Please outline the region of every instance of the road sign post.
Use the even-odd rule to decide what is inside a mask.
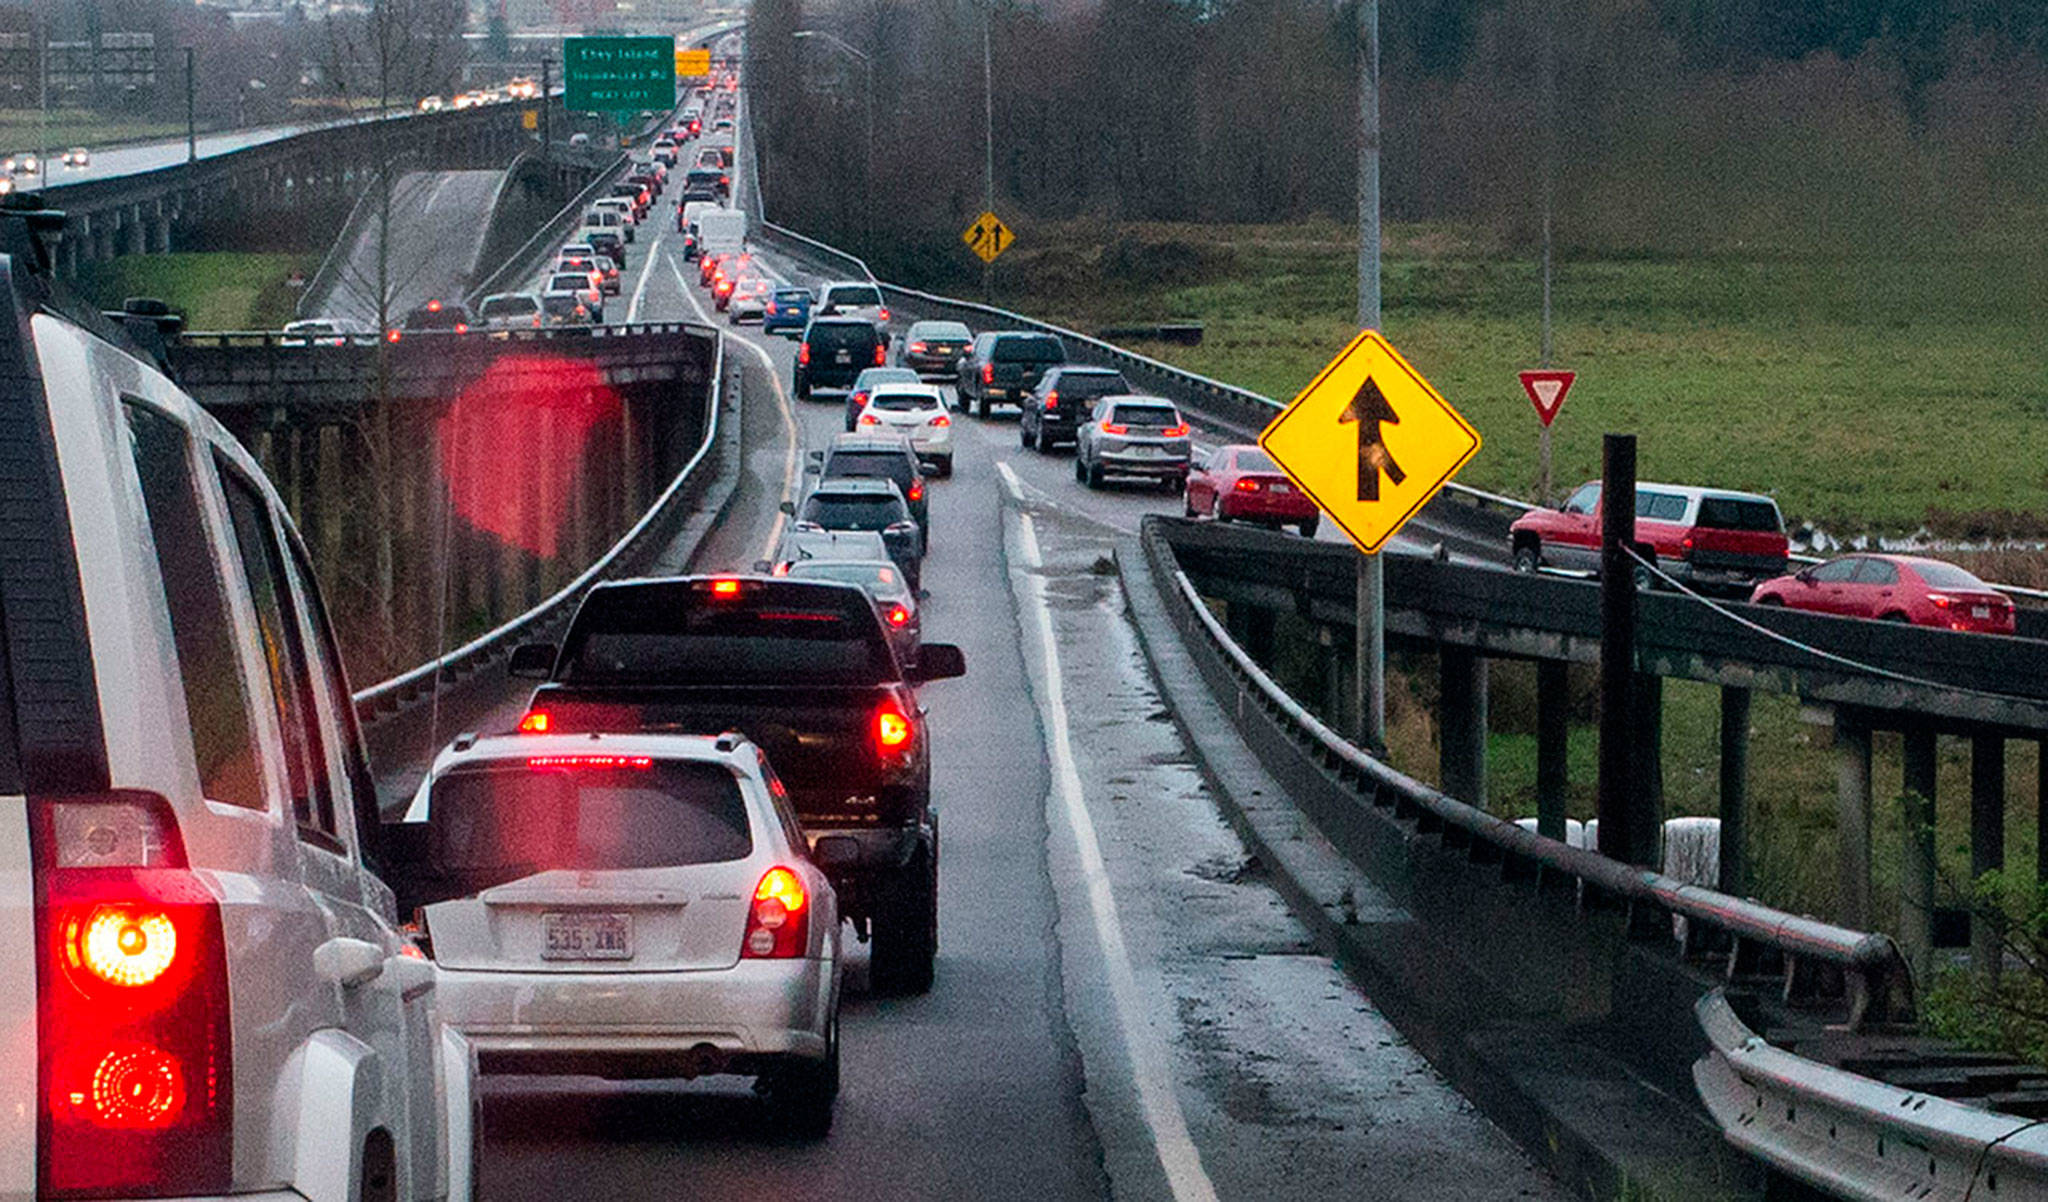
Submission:
[[[628,113],[644,110],[666,110],[675,104],[675,58],[674,37],[572,37],[563,39],[565,108],[570,111]]]
[[[1519,372],[1520,383],[1535,409],[1540,422],[1538,502],[1547,506],[1551,500],[1552,479],[1550,427],[1575,380],[1575,372],[1546,370]]]
[[[1602,498],[1600,700],[1597,802],[1598,850],[1609,858],[1639,866],[1655,866],[1659,836],[1651,792],[1641,786],[1635,751],[1636,687],[1637,570],[1630,553],[1635,548],[1636,442],[1634,435],[1609,434],[1604,437]]]
[[[1374,673],[1383,671],[1384,603],[1378,553],[1401,527],[1480,449],[1480,436],[1375,329],[1363,330],[1263,431],[1258,442],[1292,482],[1318,505],[1362,552],[1358,583],[1358,739],[1361,746],[1378,752],[1384,745],[1384,693],[1374,682]]]
[[[1358,303],[1357,322],[1362,330],[1373,331],[1381,327],[1379,173],[1380,160],[1378,0],[1359,0],[1359,198]],[[1384,569],[1376,554],[1364,554],[1357,566],[1355,636],[1354,743],[1379,755],[1385,748],[1384,606]]]

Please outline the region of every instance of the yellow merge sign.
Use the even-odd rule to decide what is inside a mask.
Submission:
[[[1367,554],[1375,553],[1480,449],[1480,436],[1376,330],[1364,330],[1263,430],[1258,442],[1288,476]]]
[[[705,78],[711,73],[711,51],[707,49],[695,49],[674,51],[675,74],[681,78]]]
[[[1014,233],[991,211],[984,211],[962,234],[963,241],[986,263],[991,263],[1004,252],[1014,240]]]

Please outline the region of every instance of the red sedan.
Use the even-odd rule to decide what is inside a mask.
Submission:
[[[1967,570],[1942,561],[1912,556],[1869,554],[1848,556],[1763,582],[1753,591],[1752,602],[1838,615],[1904,622],[1950,630],[2009,635],[2016,629],[2012,601]]]
[[[1305,538],[1314,536],[1321,516],[1315,502],[1295,487],[1266,453],[1253,444],[1221,446],[1191,471],[1186,481],[1185,512],[1190,517],[1206,514],[1218,520],[1238,520],[1266,525],[1276,530],[1288,524],[1297,527]]]

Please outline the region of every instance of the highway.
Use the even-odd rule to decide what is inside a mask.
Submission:
[[[576,1197],[1204,1198],[1338,1196],[1420,1199],[1562,1198],[1570,1195],[1455,1094],[1306,936],[1223,819],[1155,693],[1103,561],[1112,536],[1180,500],[1138,487],[1083,493],[1065,460],[1020,449],[1013,420],[961,417],[955,478],[935,483],[925,637],[965,648],[968,677],[927,687],[941,832],[941,930],[937,985],[926,997],[878,998],[866,991],[865,951],[856,951],[844,1017],[845,1085],[834,1133],[819,1145],[788,1141],[745,1089],[714,1082],[617,1083],[496,1077],[486,1084],[484,1196],[496,1199]],[[782,527],[778,503],[800,489],[802,456],[843,428],[838,396],[796,403],[788,390],[794,343],[735,332],[727,354],[746,362],[742,485],[724,521],[698,552],[697,570],[744,568],[767,553]],[[668,198],[635,242],[614,319],[722,321],[681,260]]]
[[[385,258],[389,318],[394,325],[411,308],[432,299],[460,299],[490,222],[493,201],[506,173],[501,170],[411,172],[399,177],[392,189],[391,247]],[[367,218],[327,298],[308,298],[304,314],[342,319],[352,328],[372,331],[378,327],[379,231],[375,214],[366,212]]]
[[[60,158],[67,147],[53,146],[46,176],[21,176],[16,178],[16,186],[57,188],[70,184],[99,181],[184,165],[193,151],[184,137],[102,148],[89,145],[90,164],[83,168],[61,166]],[[313,131],[352,123],[348,118],[200,134],[196,140],[196,157],[212,157],[289,138]]]

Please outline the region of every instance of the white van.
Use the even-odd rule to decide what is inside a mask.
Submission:
[[[741,251],[744,247],[747,230],[747,215],[739,210],[717,207],[699,214],[696,219],[697,243],[700,254],[718,254]]]
[[[40,253],[21,214],[0,215],[0,311],[0,430],[13,462],[0,487],[0,959],[0,1198],[214,1197],[467,1199],[472,1178],[472,1054],[435,1016],[436,970],[399,931],[393,893],[376,874],[380,817],[344,670],[300,539],[257,463],[112,324],[52,305]],[[161,325],[139,314],[128,323],[154,338]]]

